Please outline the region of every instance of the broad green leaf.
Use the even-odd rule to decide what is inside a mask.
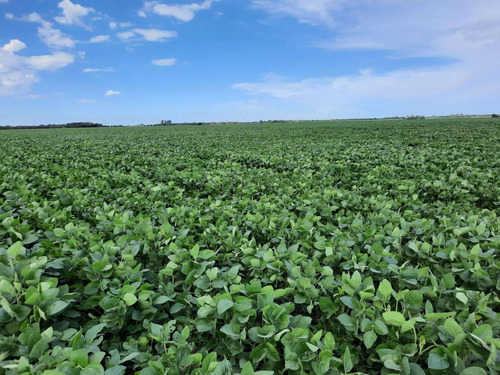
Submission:
[[[428,366],[430,369],[437,370],[443,370],[447,369],[450,365],[447,359],[441,355],[437,353],[432,352],[429,354],[428,361]]]
[[[385,312],[384,314],[383,312],[383,317],[386,322],[392,325],[400,327],[404,324],[406,320],[402,314],[398,312]]]
[[[16,258],[22,252],[23,246],[22,242],[18,241],[8,248],[7,252],[11,257]]]
[[[59,300],[61,301],[57,301],[50,305],[45,312],[47,316],[52,316],[57,314],[63,311],[69,304],[68,302]]]
[[[91,363],[81,370],[80,375],[102,375],[104,374],[104,370],[102,366],[98,363],[92,362],[94,363]]]
[[[233,307],[234,304],[233,301],[232,301],[228,299],[221,299],[218,303],[217,308],[217,312],[220,314],[222,314],[228,310]]]
[[[254,370],[252,364],[250,362],[246,362],[241,371],[240,375],[252,375],[254,374]]]
[[[479,367],[473,366],[474,367],[469,367],[460,372],[460,375],[487,375],[487,373],[484,369]]]
[[[137,301],[137,297],[133,294],[131,293],[126,293],[126,294],[122,296],[123,301],[129,306],[130,306],[134,305]]]
[[[459,335],[464,333],[463,329],[461,327],[453,318],[450,318],[446,320],[444,324],[444,328],[446,331],[448,333],[455,338]]]
[[[363,334],[363,341],[366,348],[369,349],[371,348],[377,339],[377,335],[372,331],[368,331]]]

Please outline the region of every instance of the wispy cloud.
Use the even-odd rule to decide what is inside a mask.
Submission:
[[[367,69],[356,74],[326,77],[316,77],[312,75],[307,78],[298,79],[268,75],[258,82],[243,82],[232,85],[234,89],[242,90],[253,96],[271,97],[280,102],[287,102],[314,112],[329,111],[329,115],[370,105],[374,108],[412,108],[416,113],[440,105],[450,107],[464,105],[464,92],[469,96],[489,98],[500,85],[500,75],[497,63],[500,59],[500,8],[495,0],[476,2],[465,0],[425,0],[414,2],[357,0],[348,2],[344,0],[312,0],[305,2],[298,0],[253,0],[254,5],[276,15],[289,16],[303,22],[324,28],[323,35],[331,28],[331,37],[318,40],[315,47],[337,50],[371,50],[389,52],[392,57],[444,57],[452,62],[446,64],[432,65],[422,68],[403,68],[383,72]]]
[[[113,72],[116,70],[113,68],[86,68],[82,71],[85,73],[94,73],[109,72]]]
[[[120,22],[112,21],[108,23],[109,28],[113,29],[117,29],[119,27],[124,28],[128,27],[132,27],[134,25],[130,22]]]
[[[91,43],[101,43],[106,42],[110,40],[110,36],[108,35],[99,35],[94,37],[93,37],[88,41]]]
[[[164,59],[157,59],[152,61],[152,64],[160,66],[172,66],[176,64],[177,63],[177,59],[175,58],[168,58]]]
[[[261,8],[275,15],[290,16],[296,18],[299,22],[312,24],[313,25],[321,25],[334,26],[336,13],[340,11],[348,2],[347,0],[310,0],[306,1],[302,0],[252,0],[253,5],[258,8]]]
[[[44,20],[38,13],[34,12],[30,14],[19,18],[17,18],[12,14],[9,13],[5,15],[7,19],[12,20],[28,22],[33,23],[38,23],[39,25],[37,28],[38,35],[40,39],[45,44],[52,49],[57,49],[72,48],[76,46],[76,41],[69,36],[65,34],[60,30],[54,27],[53,23]]]
[[[172,17],[184,22],[189,22],[193,20],[197,11],[208,10],[214,3],[221,0],[206,0],[200,3],[182,4],[166,4],[156,1],[146,1],[143,8],[139,12],[139,16],[146,17],[148,13],[156,14],[161,16],[165,16]]]
[[[108,90],[105,94],[105,96],[116,96],[121,94],[121,92],[120,91]]]
[[[173,31],[156,29],[154,28],[148,29],[136,28],[131,30],[119,33],[117,35],[122,41],[137,40],[143,40],[153,42],[163,42],[169,39],[173,38],[177,36],[177,32]]]

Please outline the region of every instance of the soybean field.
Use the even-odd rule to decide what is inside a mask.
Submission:
[[[0,374],[91,375],[144,374],[244,375],[303,374],[448,374],[477,375],[500,374],[500,119],[449,119],[303,122],[280,124],[232,124],[224,125],[34,130],[8,130],[0,133]]]

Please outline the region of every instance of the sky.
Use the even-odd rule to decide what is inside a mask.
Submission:
[[[321,119],[421,115],[500,113],[500,0],[146,0],[0,0],[0,125],[42,124],[87,121],[118,125],[158,123],[162,120],[183,121],[249,121],[275,119]]]

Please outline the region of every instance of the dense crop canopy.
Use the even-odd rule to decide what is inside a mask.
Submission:
[[[289,374],[497,374],[500,369],[500,261],[500,123],[497,119],[347,122],[183,127],[4,131],[0,135],[0,374],[133,374]]]

